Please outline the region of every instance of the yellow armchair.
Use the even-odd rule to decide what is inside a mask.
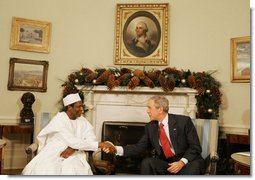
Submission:
[[[219,129],[218,120],[216,119],[194,119],[193,122],[196,128],[199,138],[202,148],[202,156],[206,161],[206,168],[207,166],[206,173],[208,175],[215,175],[216,173],[217,163],[219,159],[217,151],[218,145],[218,135]]]

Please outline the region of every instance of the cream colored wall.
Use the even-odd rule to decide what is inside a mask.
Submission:
[[[47,93],[32,92],[36,98],[33,108],[36,118],[36,135],[39,130],[41,112],[49,112],[53,115],[58,111],[59,107],[58,102],[61,96],[61,80],[65,80],[72,71],[80,69],[82,66],[90,68],[114,66],[113,61],[115,30],[115,10],[117,3],[155,3],[155,0],[125,0],[99,0],[45,0],[41,1],[37,0],[0,0],[0,89],[0,96],[2,104],[0,110],[0,122],[16,122],[20,112],[23,106],[20,100],[22,95],[26,91],[11,91],[7,90],[8,75],[9,69],[9,58],[13,57],[37,60],[49,60],[48,85]],[[219,120],[222,130],[229,132],[247,133],[247,130],[250,126],[250,83],[230,83],[230,39],[234,37],[246,36],[250,35],[250,5],[248,0],[162,0],[156,2],[169,3],[170,7],[169,40],[169,66],[184,70],[199,71],[217,70],[215,77],[222,83],[223,103]],[[50,54],[11,50],[9,49],[11,29],[11,21],[13,16],[37,20],[48,21],[52,23],[52,32]],[[167,66],[153,68],[164,69]],[[146,70],[152,68],[146,66]]]

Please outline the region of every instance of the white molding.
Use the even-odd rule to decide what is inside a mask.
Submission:
[[[158,87],[153,88],[145,87],[136,87],[135,89],[131,90],[126,86],[118,87],[116,87],[111,90],[108,89],[107,86],[100,85],[102,86],[96,86],[89,88],[91,87],[75,86],[79,89],[81,89],[84,91],[105,92],[112,93],[117,92],[134,93],[147,93],[145,92],[152,93],[161,92],[167,94],[178,94],[183,93],[187,94],[189,93],[193,94],[197,94],[197,92],[195,89],[189,88],[181,88],[177,87],[172,90],[174,91],[165,92],[162,88]]]
[[[4,116],[0,116],[0,124],[4,125],[5,124],[18,124],[19,123],[19,119],[17,119],[17,117]]]
[[[17,117],[11,116],[0,116],[0,120],[17,120]]]
[[[248,129],[251,127],[245,126],[240,126],[242,127],[238,126],[228,125],[222,125],[221,123],[220,128],[220,132],[222,133],[222,137],[225,137],[227,133],[228,134],[235,134],[248,135]]]

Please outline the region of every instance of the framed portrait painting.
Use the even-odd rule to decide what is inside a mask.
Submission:
[[[250,36],[244,36],[246,37],[242,37],[232,38],[231,41],[231,82],[250,82],[250,66],[251,62],[250,49]]]
[[[47,83],[48,65],[48,61],[43,61],[24,59],[14,58],[10,58],[9,70],[8,89],[9,90],[33,91],[42,92],[46,92],[47,88]]]
[[[168,16],[169,12],[168,7],[170,5],[166,4],[117,4],[116,27],[116,43],[114,64],[141,65],[168,65],[167,57],[168,58]]]
[[[51,23],[49,22],[40,21],[22,18],[13,17],[12,20],[12,29],[11,34],[10,49],[28,51],[47,53],[49,53],[50,42],[51,28]]]

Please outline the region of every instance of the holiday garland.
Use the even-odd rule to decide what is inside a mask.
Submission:
[[[82,89],[78,89],[76,85],[81,85],[85,87],[91,87],[99,85],[104,85],[108,87],[109,91],[116,87],[122,86],[126,86],[127,88],[132,90],[139,86],[149,87],[152,88],[157,87],[161,87],[165,92],[172,91],[176,87],[187,87],[192,88],[197,90],[198,94],[196,96],[197,104],[197,118],[212,119],[217,119],[219,116],[219,108],[221,104],[221,100],[222,94],[219,89],[221,85],[216,79],[212,77],[212,73],[206,72],[192,72],[189,70],[186,71],[168,67],[162,70],[156,70],[144,71],[139,69],[135,69],[121,68],[122,69],[115,68],[111,68],[107,69],[103,68],[99,68],[94,70],[87,68],[82,67],[81,69],[77,71],[72,73],[68,76],[68,80],[62,84],[63,90],[63,97],[71,93],[79,93],[83,99]]]

